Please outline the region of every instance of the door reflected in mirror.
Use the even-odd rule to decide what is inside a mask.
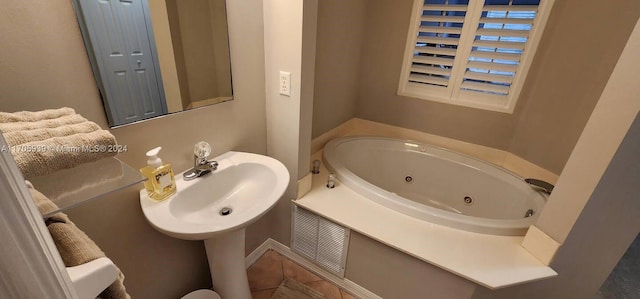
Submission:
[[[75,6],[94,74],[101,93],[107,118],[111,127],[118,126],[166,114],[223,102],[233,99],[230,58],[225,0],[166,0],[160,1],[138,0],[102,1],[98,0],[75,0]]]

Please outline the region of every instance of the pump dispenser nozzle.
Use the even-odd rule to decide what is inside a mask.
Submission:
[[[158,167],[162,166],[162,162],[161,158],[157,157],[161,149],[161,147],[157,147],[155,148],[150,150],[145,154],[148,158],[147,163],[149,166],[157,168]]]

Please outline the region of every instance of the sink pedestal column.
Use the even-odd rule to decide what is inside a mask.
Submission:
[[[246,271],[245,262],[245,229],[243,228],[235,231],[223,233],[211,239],[204,240],[207,255],[213,284],[213,289],[220,295],[222,299],[252,299]]]

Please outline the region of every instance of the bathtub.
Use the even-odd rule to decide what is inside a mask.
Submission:
[[[343,137],[331,141],[324,147],[323,160],[328,170],[335,174],[340,182],[361,195],[383,206],[412,217],[432,223],[473,232],[498,235],[524,235],[529,227],[535,222],[546,201],[547,195],[532,188],[520,177],[502,168],[475,158],[449,150],[417,142],[375,137]]]

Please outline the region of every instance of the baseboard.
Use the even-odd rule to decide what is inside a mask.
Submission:
[[[250,254],[245,257],[245,266],[247,270],[251,265],[252,265],[267,251],[272,248],[270,244],[274,241],[270,238],[269,238],[259,246],[250,253]]]
[[[293,261],[325,280],[330,282],[352,294],[356,297],[364,299],[382,299],[382,298],[361,286],[345,278],[339,278],[294,252],[288,247],[270,238],[269,238],[245,258],[245,264],[247,269],[254,263],[267,251],[271,249]]]

